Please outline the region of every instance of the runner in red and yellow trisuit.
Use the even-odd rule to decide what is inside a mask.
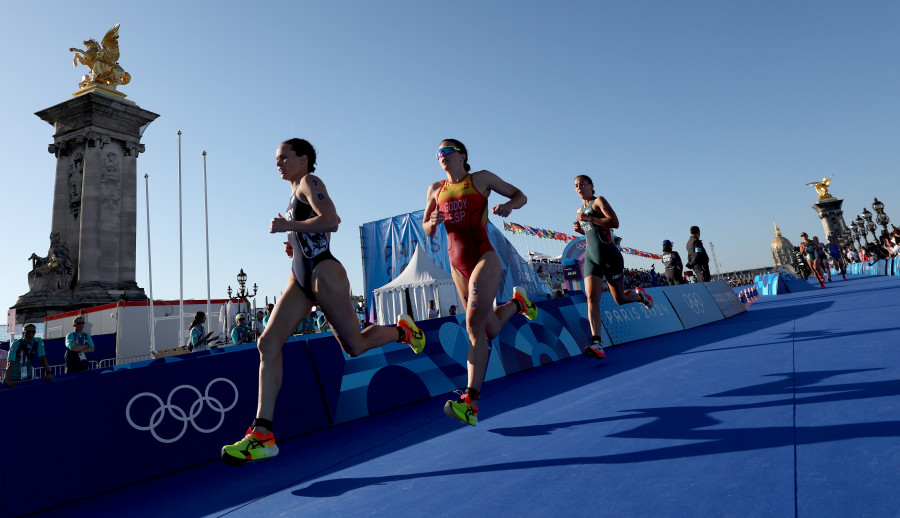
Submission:
[[[512,300],[494,309],[493,305],[502,273],[500,259],[487,238],[487,199],[492,190],[508,198],[508,202],[492,207],[492,213],[504,218],[527,202],[527,198],[520,190],[488,171],[470,172],[466,147],[456,139],[446,139],[440,145],[436,157],[448,177],[444,180],[433,183],[427,191],[423,228],[427,236],[433,236],[439,225],[444,224],[448,234],[450,260],[453,278],[464,307],[470,346],[467,359],[468,385],[461,397],[447,402],[444,410],[447,415],[473,426],[477,424],[478,401],[489,357],[488,339],[494,338],[511,316],[519,311],[532,321],[537,317],[537,307],[528,300],[525,290],[516,286]]]

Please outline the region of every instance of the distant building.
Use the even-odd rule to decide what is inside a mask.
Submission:
[[[794,247],[788,239],[782,236],[782,233],[775,222],[774,233],[775,231],[775,237],[771,244],[771,252],[776,272],[783,268],[790,273],[794,273],[795,271],[792,265],[794,261],[793,251]]]

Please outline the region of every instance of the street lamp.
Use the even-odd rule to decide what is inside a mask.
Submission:
[[[872,233],[873,237],[873,242],[877,242],[878,238],[876,232],[875,233],[876,228],[876,224],[872,221],[872,213],[865,208],[864,207],[863,213],[863,217],[866,222],[866,227],[868,231]]]
[[[254,282],[253,289],[253,294],[249,293],[246,288],[247,276],[241,267],[239,274],[237,276],[237,280],[240,286],[235,295],[238,298],[250,298],[255,297],[258,290],[257,286]],[[229,288],[230,291],[230,285]]]
[[[875,198],[872,206],[876,213],[876,219],[877,223],[883,227],[883,231],[882,238],[889,235],[887,228],[887,224],[891,221],[887,215],[884,211],[884,204]]]
[[[859,236],[857,226],[855,220],[851,220],[851,222],[849,226],[850,228],[850,233],[851,239],[856,241],[857,248],[860,246],[859,241]]]
[[[857,230],[860,237],[867,246],[868,243],[866,233],[865,221],[862,216],[858,215],[855,221],[856,221]]]

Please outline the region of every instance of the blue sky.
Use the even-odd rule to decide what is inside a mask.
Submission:
[[[185,297],[206,298],[201,152],[208,151],[212,296],[221,298],[240,268],[271,298],[283,290],[289,270],[280,235],[267,234],[269,220],[288,205],[289,186],[279,178],[273,159],[278,142],[296,136],[311,140],[319,152],[317,172],[327,185],[343,221],[332,242],[335,255],[346,265],[354,293],[363,291],[358,227],[366,222],[423,208],[428,184],[443,177],[433,154],[442,138],[455,137],[466,143],[474,169],[489,169],[523,190],[530,200],[510,221],[570,233],[576,207],[573,176],[587,173],[620,216],[623,245],[658,253],[664,238],[683,248],[691,225],[700,225],[705,242],[713,242],[723,271],[771,265],[772,219],[795,244],[801,231],[824,234],[814,210],[815,191],[805,183],[835,174],[831,192],[843,200],[848,222],[878,197],[899,223],[900,87],[898,22],[900,6],[897,2],[509,2],[167,2],[140,4],[101,1],[86,5],[59,2],[19,4],[4,8],[0,28],[10,50],[0,92],[0,149],[6,208],[3,219],[6,252],[0,255],[0,299],[8,308],[26,291],[31,252],[48,253],[55,158],[47,152],[53,128],[33,114],[69,98],[87,67],[72,68],[72,48],[120,23],[121,65],[134,79],[119,90],[143,108],[161,115],[143,134],[146,151],[139,156],[137,283],[148,290],[144,173],[149,174],[154,297],[178,299],[177,131],[181,130],[184,209]]]

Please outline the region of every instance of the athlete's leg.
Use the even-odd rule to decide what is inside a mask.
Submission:
[[[394,326],[373,325],[360,332],[359,323],[350,298],[351,291],[346,272],[340,262],[328,259],[323,261],[316,266],[312,274],[313,290],[339,344],[353,358],[371,349],[379,347],[391,342],[399,342],[401,338],[399,328]]]
[[[592,336],[600,337],[602,325],[601,314],[602,278],[594,275],[589,275],[584,277],[585,291],[587,298],[589,322]]]
[[[282,384],[283,374],[283,362],[282,349],[286,341],[296,330],[303,317],[308,313],[312,305],[312,300],[304,293],[291,272],[287,287],[278,301],[258,342],[258,348],[260,355],[258,405],[257,418],[272,421],[275,403]],[[255,431],[266,434],[272,432],[267,427],[255,426]]]
[[[493,305],[502,271],[499,259],[495,253],[486,253],[481,258],[469,278],[466,308],[466,323],[470,346],[467,360],[468,380],[467,386],[479,392],[484,379],[489,356],[487,328],[489,320],[499,330],[497,315],[493,312]]]
[[[624,278],[620,276],[613,281],[606,280],[612,296],[617,305],[621,305],[636,302],[642,302],[642,299],[637,290],[626,290],[624,287]]]

